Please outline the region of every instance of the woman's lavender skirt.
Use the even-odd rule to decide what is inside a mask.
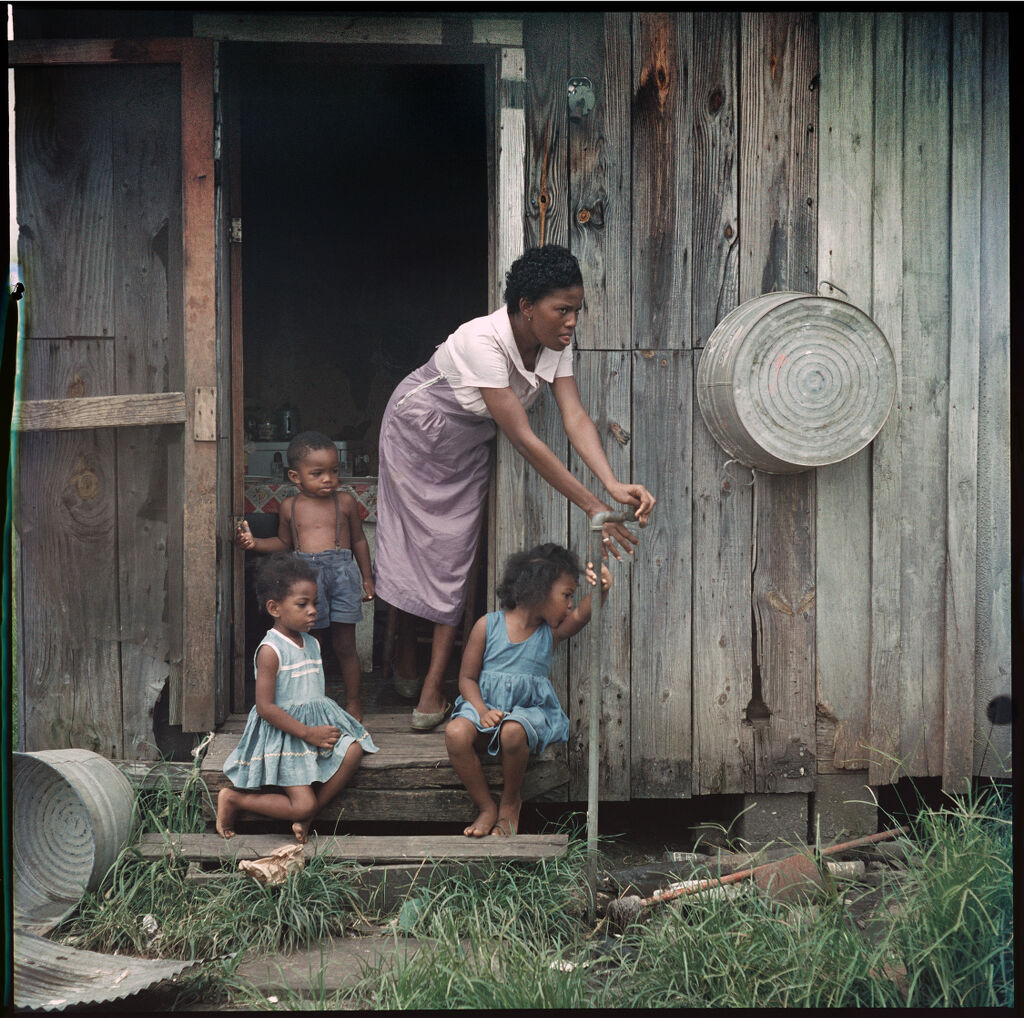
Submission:
[[[409,375],[395,389],[385,411],[380,431],[376,538],[374,571],[377,596],[399,609],[434,622],[455,626],[463,617],[468,578],[474,559],[489,480],[489,440],[496,432],[494,421],[463,409],[432,360]]]

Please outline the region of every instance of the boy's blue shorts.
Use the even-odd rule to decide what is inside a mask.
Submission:
[[[310,563],[317,571],[317,603],[318,617],[313,629],[327,629],[331,622],[358,623],[362,618],[362,583],[361,576],[350,549],[333,549],[315,553],[294,552],[297,557]]]

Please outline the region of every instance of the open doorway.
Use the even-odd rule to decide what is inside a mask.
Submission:
[[[276,534],[278,501],[290,492],[278,485],[272,458],[295,429],[321,431],[341,445],[342,466],[370,512],[366,526],[371,543],[379,426],[391,390],[464,320],[488,313],[489,222],[485,67],[481,64],[352,63],[328,49],[242,45],[225,52],[223,66],[232,99],[224,126],[234,151],[231,216],[241,220],[241,298],[232,302],[242,310],[243,420],[247,453],[245,513],[256,536]],[[268,624],[256,607],[247,576],[244,636],[245,703],[233,705],[239,711],[253,703],[252,655]],[[329,683],[338,676],[336,663],[325,645],[324,661]],[[379,660],[385,606],[378,604],[376,630]],[[250,576],[256,557],[249,554],[246,570]]]

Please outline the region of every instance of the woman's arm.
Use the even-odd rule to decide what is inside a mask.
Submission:
[[[279,729],[319,748],[328,748],[336,744],[340,736],[340,730],[333,726],[306,726],[274,702],[279,659],[277,654],[271,647],[264,645],[259,648],[256,660],[256,676],[255,703],[257,712],[261,718]]]

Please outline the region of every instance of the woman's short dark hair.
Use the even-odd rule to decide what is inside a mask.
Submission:
[[[268,556],[257,568],[255,585],[257,598],[260,608],[265,611],[267,602],[271,600],[279,602],[285,598],[294,584],[303,581],[317,582],[317,571],[305,561],[288,552],[280,552]]]
[[[503,298],[510,315],[519,312],[519,302],[522,297],[532,303],[555,290],[584,285],[582,275],[577,259],[567,248],[552,243],[545,246],[527,249],[512,265],[505,276],[506,285]]]
[[[576,581],[581,571],[577,556],[571,551],[554,543],[545,543],[530,549],[513,554],[506,562],[501,581],[497,589],[497,594],[501,608],[511,609],[519,605],[537,605],[544,601],[556,581],[563,575],[569,575]]]
[[[297,469],[298,465],[313,451],[323,449],[336,449],[335,443],[325,434],[315,431],[304,431],[295,436],[291,441],[287,449],[287,457],[290,469]]]

